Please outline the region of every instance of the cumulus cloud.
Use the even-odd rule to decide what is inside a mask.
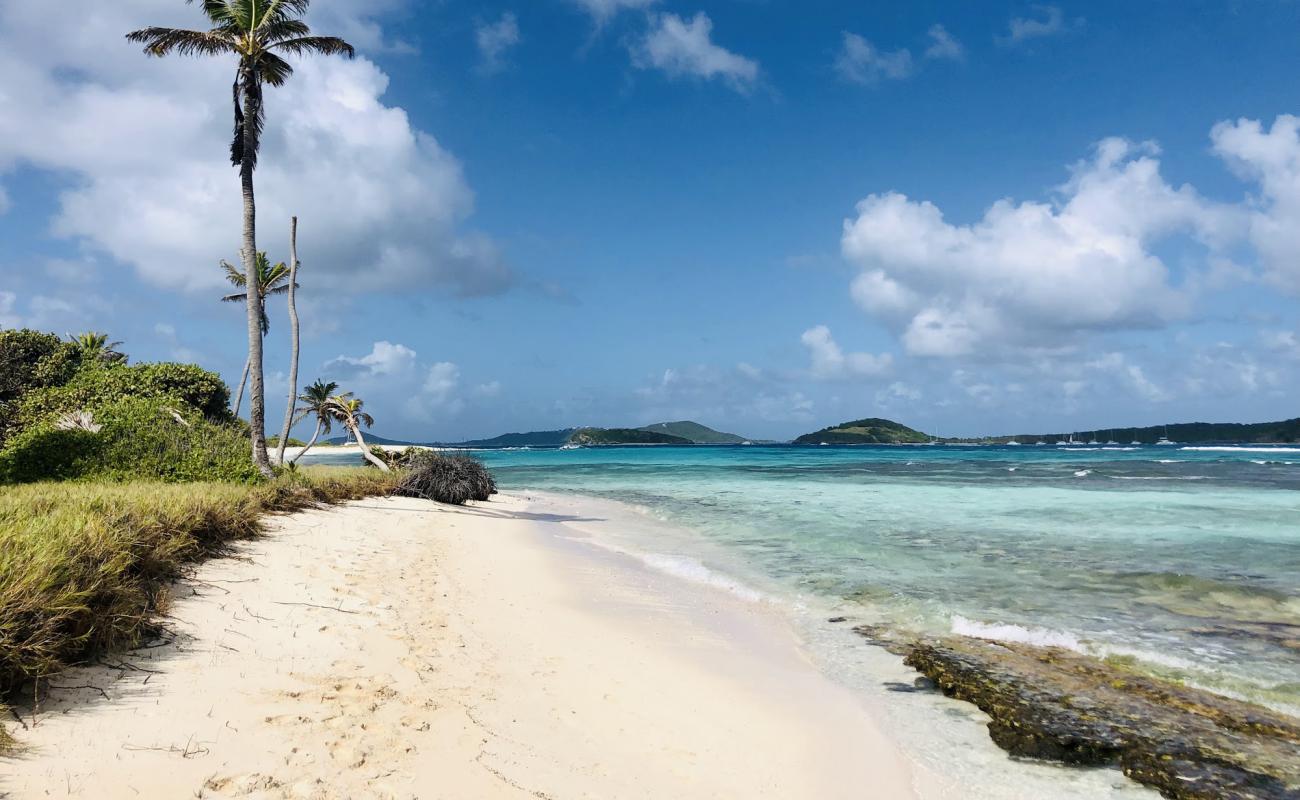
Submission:
[[[1160,327],[1189,312],[1188,294],[1172,281],[1168,267],[1151,251],[1154,244],[1177,233],[1189,234],[1209,249],[1226,245],[1242,228],[1241,210],[1206,200],[1190,186],[1173,187],[1160,176],[1157,147],[1114,138],[1099,142],[1091,158],[1076,165],[1054,202],[995,202],[977,222],[967,225],[950,224],[936,205],[891,192],[869,196],[858,204],[856,217],[845,221],[841,244],[844,256],[863,271],[852,283],[852,296],[861,307],[893,328],[910,354],[928,356],[963,356],[997,346],[1038,347],[1066,344],[1074,334],[1087,331]]]
[[[759,78],[759,66],[757,62],[715,44],[712,39],[712,22],[705,12],[699,12],[689,21],[674,14],[663,14],[652,17],[649,32],[631,47],[634,64],[643,69],[656,68],[675,78],[685,76],[722,80],[738,91],[745,92],[751,91]]]
[[[1249,238],[1260,259],[1265,278],[1293,293],[1300,293],[1300,209],[1300,117],[1280,114],[1268,129],[1260,121],[1244,119],[1217,124],[1210,133],[1214,149],[1239,175],[1258,183],[1261,197],[1249,213]]]
[[[628,9],[640,9],[647,8],[655,4],[659,0],[573,0],[574,3],[586,11],[598,25],[602,25],[621,11]]]
[[[464,409],[464,400],[459,396],[461,379],[459,366],[451,362],[438,362],[429,367],[419,394],[408,401],[408,409],[415,418],[429,418],[434,413],[455,414]]]
[[[0,67],[8,90],[0,99],[0,174],[23,164],[76,177],[61,196],[53,230],[128,265],[154,285],[190,290],[219,286],[218,259],[238,256],[241,209],[237,173],[228,163],[230,61],[222,59],[149,59],[122,38],[125,32],[148,24],[200,26],[204,19],[195,7],[144,0],[99,3],[92,0],[66,0],[57,16],[36,4],[0,4]],[[458,161],[430,135],[414,127],[403,109],[383,103],[389,79],[372,61],[313,58],[294,64],[297,72],[286,87],[267,91],[267,130],[257,176],[260,247],[284,253],[290,214],[301,217],[300,250],[307,282],[315,287],[381,290],[425,285],[469,296],[500,291],[512,282],[512,273],[492,240],[465,228],[474,200]],[[363,36],[375,22],[350,1],[321,12],[332,24],[349,17]]]
[[[884,79],[897,80],[908,77],[913,72],[913,59],[909,50],[904,49],[888,52],[880,50],[862,36],[847,31],[842,34],[842,45],[835,62],[835,68],[842,78],[851,82],[865,85],[876,83]]]
[[[409,374],[414,367],[417,355],[415,351],[401,344],[396,344],[385,341],[374,342],[370,354],[359,357],[341,355],[326,363],[325,368],[350,368],[352,374],[366,377],[395,376]]]
[[[925,51],[926,58],[940,60],[952,60],[959,61],[965,58],[965,47],[951,35],[943,25],[935,24],[930,27],[927,33],[930,43]]]
[[[502,71],[507,65],[505,58],[507,53],[521,41],[516,15],[511,12],[505,12],[498,21],[491,23],[483,23],[477,26],[475,33],[475,40],[480,56],[480,70],[487,75]]]
[[[1029,40],[1054,36],[1066,31],[1067,27],[1063,10],[1059,6],[1049,5],[1034,6],[1034,15],[1026,17],[1014,17],[1009,21],[1007,35],[1002,41],[1009,44],[1018,44]]]
[[[868,353],[845,353],[836,342],[827,326],[819,325],[802,333],[801,341],[808,351],[811,360],[810,373],[816,379],[831,380],[855,377],[874,376],[887,372],[892,364],[892,356],[888,354],[875,355]]]

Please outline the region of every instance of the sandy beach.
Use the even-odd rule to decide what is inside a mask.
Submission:
[[[175,589],[164,642],[60,675],[39,707],[20,707],[22,752],[0,763],[0,797],[216,797],[307,798],[913,797],[930,779],[891,743],[861,700],[814,669],[786,622],[730,595],[647,571],[632,560],[585,545],[560,515],[535,513],[525,497],[504,495],[478,507],[453,508],[411,499],[374,499],[275,519],[266,535],[200,567]]]

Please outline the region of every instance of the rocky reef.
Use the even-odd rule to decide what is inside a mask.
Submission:
[[[1060,648],[997,642],[965,637],[911,640],[875,626],[858,626],[855,631],[898,654],[948,696],[973,703],[990,716],[989,729],[993,741],[1013,755],[1052,760],[1074,765],[1118,766],[1130,778],[1179,800],[1295,800],[1300,797],[1300,721],[1264,708],[1179,684],[1146,676],[1116,664]]]

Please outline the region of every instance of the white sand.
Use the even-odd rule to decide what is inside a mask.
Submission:
[[[115,798],[259,797],[348,798],[755,798],[912,797],[917,776],[855,698],[811,667],[784,623],[728,595],[645,572],[627,560],[566,538],[562,521],[530,518],[526,499],[505,496],[475,508],[454,510],[417,500],[375,499],[279,519],[269,535],[240,548],[237,557],[210,561],[178,588],[169,621],[176,643],[122,656],[122,666],[79,669],[60,677],[39,710],[23,709],[27,729],[15,730],[27,751],[0,763],[0,796]]]

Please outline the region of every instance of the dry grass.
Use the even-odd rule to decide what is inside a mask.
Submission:
[[[42,483],[0,487],[0,699],[32,680],[40,680],[105,651],[130,647],[140,642],[167,596],[168,587],[188,564],[218,552],[231,541],[256,535],[266,514],[391,493],[397,476],[365,468],[312,467],[259,486],[216,483]],[[0,726],[0,749],[12,741]]]

